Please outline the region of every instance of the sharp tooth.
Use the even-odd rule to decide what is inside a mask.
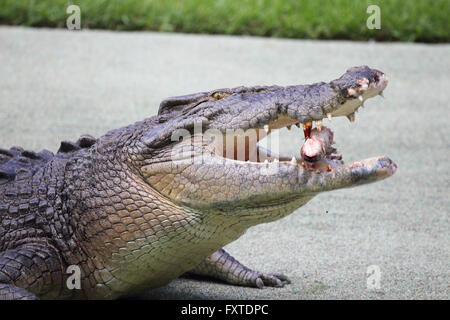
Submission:
[[[347,115],[347,119],[348,118],[350,122],[354,122],[355,120],[355,113],[350,113],[352,114]]]
[[[291,125],[288,125],[287,128],[289,130],[291,130]]]
[[[363,98],[361,94],[359,97],[358,95],[358,99],[362,102],[363,102]]]
[[[296,123],[295,125],[299,128],[300,128],[300,123]]]
[[[332,121],[332,117],[331,113],[329,113],[328,112],[327,117],[330,122]]]
[[[291,164],[296,165],[297,163],[296,158],[294,157],[292,157],[291,162],[290,160]]]
[[[265,124],[267,125],[264,125],[264,129],[267,134],[269,131],[269,125]]]

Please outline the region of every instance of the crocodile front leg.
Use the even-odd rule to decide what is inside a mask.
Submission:
[[[54,248],[47,244],[37,243],[28,243],[15,248],[0,252],[0,300],[24,300],[37,299],[52,292],[50,297],[57,298],[62,290],[53,290],[57,287],[62,288],[63,279],[62,264],[60,259]]]
[[[282,287],[286,284],[290,284],[290,281],[285,275],[277,274],[264,273],[252,270],[245,266],[235,259],[224,250],[220,249],[207,258],[192,270],[188,273],[204,276],[207,276],[224,281],[231,284],[245,286],[262,288],[265,286]]]

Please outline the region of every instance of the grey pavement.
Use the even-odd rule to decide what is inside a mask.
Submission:
[[[357,122],[351,125],[345,118],[334,119],[330,126],[335,132],[335,140],[346,161],[386,154],[398,164],[398,171],[394,176],[379,183],[321,194],[286,218],[251,228],[244,236],[225,247],[237,259],[251,267],[268,272],[284,272],[293,282],[284,288],[246,288],[195,279],[178,279],[165,286],[150,291],[141,298],[165,299],[449,299],[449,139],[450,135],[449,114],[450,45],[435,45],[391,43],[359,43],[340,41],[309,41],[220,36],[186,35],[143,32],[75,31],[0,27],[0,147],[18,145],[38,151],[44,148],[56,151],[61,140],[75,140],[83,133],[99,136],[110,130],[156,114],[159,103],[165,97],[219,88],[244,85],[299,84],[331,80],[341,75],[348,67],[365,64],[384,71],[390,80],[384,99],[377,97],[366,103],[366,108],[357,113]],[[301,131],[282,129],[281,152],[297,154],[302,141]],[[368,291],[366,270],[373,265],[378,266],[380,273],[380,289]]]

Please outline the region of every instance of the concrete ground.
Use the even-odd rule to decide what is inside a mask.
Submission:
[[[365,109],[357,114],[357,122],[351,125],[345,118],[335,120],[331,123],[339,149],[347,161],[387,154],[398,164],[398,172],[390,179],[371,185],[321,194],[289,216],[279,221],[254,227],[238,240],[226,247],[236,258],[251,267],[268,272],[283,272],[291,278],[292,284],[282,288],[253,289],[191,279],[177,279],[167,286],[149,291],[143,298],[164,299],[449,299],[449,165],[450,137],[449,114],[450,45],[284,40],[242,37],[91,31],[75,31],[0,27],[0,147],[18,145],[35,150],[46,148],[56,152],[61,140],[76,140],[80,134],[87,133],[98,136],[109,130],[156,114],[160,101],[165,97],[240,85],[300,84],[331,80],[341,75],[350,66],[366,64],[384,71],[390,79],[385,101],[380,97],[367,101]],[[284,152],[297,153],[303,139],[299,130],[283,130],[281,148]],[[379,266],[380,288],[374,291],[367,289],[367,268],[372,265]]]

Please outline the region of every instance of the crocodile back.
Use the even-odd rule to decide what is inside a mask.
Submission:
[[[75,152],[81,149],[91,147],[96,142],[95,138],[89,135],[82,135],[76,142],[62,141],[59,149],[56,155],[50,151],[45,149],[37,153],[33,151],[25,150],[20,147],[13,147],[8,150],[0,148],[0,188],[4,187],[4,185],[15,180],[22,180],[27,178],[31,178],[34,174],[48,162],[55,157],[64,158],[68,158]]]
[[[54,154],[47,150],[36,152],[25,150],[20,147],[13,147],[8,150],[0,148],[0,251],[17,246],[24,242],[39,239],[53,237],[56,242],[61,236],[68,237],[71,233],[69,221],[70,217],[62,214],[64,205],[63,195],[66,165],[69,160],[79,154],[81,149],[87,149],[95,143],[96,139],[88,135],[83,135],[75,142],[62,141],[58,153]]]
[[[13,147],[8,150],[0,149],[0,188],[5,187],[5,185],[17,179],[23,179],[32,177],[35,172],[53,158],[54,154],[46,149],[38,153],[26,150],[20,147]]]

